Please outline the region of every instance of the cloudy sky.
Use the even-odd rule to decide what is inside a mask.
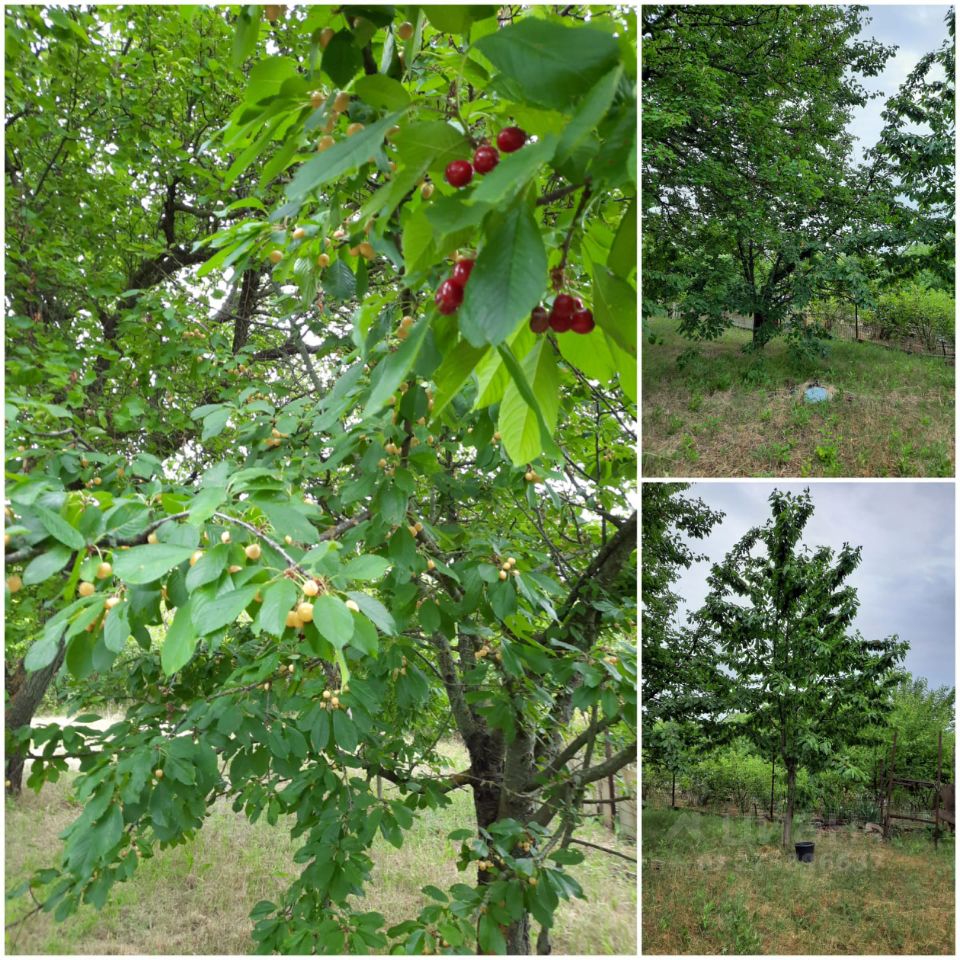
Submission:
[[[866,90],[880,91],[881,96],[856,111],[849,128],[858,141],[854,144],[854,160],[858,162],[863,159],[863,151],[873,146],[877,141],[883,126],[881,115],[886,99],[895,94],[917,63],[925,54],[938,48],[947,36],[944,18],[950,5],[881,5],[868,5],[864,20],[870,19],[861,33],[861,37],[874,39],[888,46],[894,45],[898,48],[894,56],[889,59],[883,72],[876,77],[860,79]]]
[[[911,644],[904,665],[912,674],[926,677],[931,687],[954,686],[954,493],[952,484],[896,482],[735,482],[693,483],[684,496],[698,498],[726,515],[705,541],[692,541],[693,549],[718,562],[751,527],[763,524],[770,516],[768,497],[774,488],[799,494],[808,486],[816,509],[805,529],[803,542],[812,548],[824,545],[839,549],[845,541],[862,548],[861,565],[847,582],[856,587],[861,604],[855,625],[865,637],[880,638],[894,633]],[[674,588],[687,601],[686,610],[698,609],[707,593],[706,580],[710,562],[695,563]]]

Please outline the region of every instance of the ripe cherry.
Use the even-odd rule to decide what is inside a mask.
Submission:
[[[457,188],[461,188],[469,184],[473,176],[473,168],[468,160],[456,160],[447,165],[445,172],[445,178],[450,185]]]
[[[496,148],[490,145],[481,145],[475,152],[473,160],[473,165],[477,173],[486,174],[495,168],[499,161],[499,153]]]
[[[545,308],[541,306],[537,306],[532,311],[530,317],[530,330],[536,334],[544,333],[550,326],[549,314]]]
[[[574,313],[570,323],[570,329],[577,333],[586,334],[592,331],[595,326],[595,322],[592,312],[588,309],[580,309]]]
[[[452,279],[462,287],[465,286],[469,278],[475,262],[473,259],[461,259],[456,262],[452,272]]]
[[[571,329],[572,318],[577,309],[575,298],[567,294],[558,294],[554,301],[549,320],[551,328],[556,332],[565,332]]]
[[[527,139],[527,133],[518,127],[513,126],[502,129],[497,137],[497,145],[502,152],[507,153],[514,152],[522,147]]]
[[[463,287],[453,279],[447,279],[440,284],[435,295],[435,303],[440,313],[446,315],[454,313],[463,301]]]

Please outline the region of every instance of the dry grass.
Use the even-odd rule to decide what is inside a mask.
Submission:
[[[7,934],[7,953],[29,954],[245,954],[251,952],[249,910],[259,899],[277,899],[300,871],[291,859],[300,842],[291,840],[281,824],[274,828],[263,822],[252,824],[219,800],[195,840],[143,862],[131,881],[115,886],[103,911],[86,907],[60,925],[45,913],[33,917]],[[408,833],[400,851],[378,838],[371,855],[376,867],[361,908],[380,911],[390,924],[415,916],[429,902],[419,889],[428,882],[443,888],[454,882],[472,882],[472,876],[457,871],[454,845],[445,837],[449,831],[472,823],[472,799],[466,790],[456,792],[451,808],[423,813]],[[627,862],[583,847],[585,862],[570,869],[590,900],[561,904],[552,936],[555,954],[636,954],[636,874]],[[28,790],[19,800],[6,803],[6,882],[9,890],[37,868],[55,864],[59,849],[57,834],[81,812],[71,797],[69,781],[45,786],[39,796]],[[600,826],[590,825],[580,836],[634,856],[634,845],[618,839]],[[26,912],[30,903],[23,899],[8,904],[7,922]],[[452,758],[460,749],[451,746]]]
[[[643,953],[648,954],[927,954],[954,954],[954,843],[945,841],[936,853],[925,835],[888,843],[855,830],[815,832],[801,826],[798,836],[816,841],[815,862],[804,865],[781,854],[776,841],[780,826],[758,825],[748,821],[663,810],[643,811]]]
[[[732,328],[717,342],[694,345],[680,336],[666,317],[651,320],[643,355],[643,475],[647,476],[952,476],[954,472],[954,369],[939,361],[912,356],[870,344],[832,341],[827,358],[805,364],[792,359],[782,339],[767,345],[760,360],[741,351],[751,334]],[[813,378],[837,389],[833,401],[814,406],[796,399],[797,386]],[[686,363],[678,366],[677,357],[696,346]]]

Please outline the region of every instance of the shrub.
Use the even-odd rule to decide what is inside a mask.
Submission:
[[[955,300],[947,291],[932,289],[915,280],[904,287],[894,291],[885,292],[878,297],[876,309],[865,313],[865,320],[875,326],[879,336],[886,339],[917,338],[931,351],[936,350],[940,336],[952,342],[954,335],[954,320]]]

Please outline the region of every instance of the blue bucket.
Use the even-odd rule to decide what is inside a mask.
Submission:
[[[829,398],[827,391],[825,388],[818,386],[811,386],[804,392],[805,400],[810,403],[817,403],[825,401]]]

